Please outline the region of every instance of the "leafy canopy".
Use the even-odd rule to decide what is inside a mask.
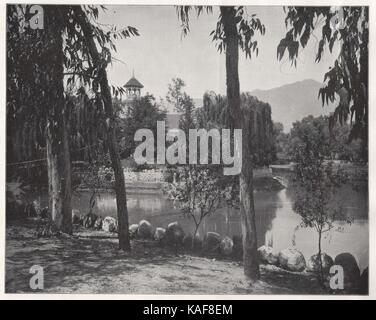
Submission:
[[[324,76],[324,86],[318,91],[323,105],[335,101],[337,94],[339,103],[330,119],[329,128],[333,128],[335,122],[343,124],[350,120],[352,124],[349,140],[360,138],[364,141],[364,158],[367,158],[366,146],[368,142],[368,68],[369,12],[368,7],[342,7],[338,8],[326,7],[290,7],[284,8],[286,14],[285,25],[289,28],[285,36],[280,42],[277,49],[277,57],[280,61],[286,52],[291,63],[296,66],[300,47],[305,48],[308,42],[312,37],[317,38],[314,34],[315,29],[321,28],[321,34],[316,53],[316,62],[320,62],[326,48],[333,54],[337,44],[340,49],[334,64]]]
[[[257,41],[252,39],[258,31],[261,35],[265,35],[265,27],[255,13],[249,14],[246,7],[242,6],[238,6],[234,7],[235,11],[235,18],[237,29],[238,45],[247,57],[251,58],[252,53],[258,54]],[[190,12],[195,11],[198,18],[204,12],[211,14],[213,10],[212,6],[177,6],[176,11],[182,27],[182,33],[184,36],[189,33]],[[226,49],[226,40],[224,28],[226,21],[220,12],[215,29],[209,34],[212,38],[213,42],[215,42],[218,50],[221,53]]]

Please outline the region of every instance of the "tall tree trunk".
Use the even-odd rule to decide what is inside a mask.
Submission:
[[[75,10],[77,18],[82,29],[88,46],[89,51],[95,66],[100,67],[98,71],[98,78],[101,90],[102,98],[107,119],[108,119],[107,124],[108,128],[107,135],[109,150],[110,155],[115,178],[115,185],[117,208],[118,226],[119,248],[126,251],[130,251],[129,227],[125,183],[123,169],[120,160],[115,128],[116,124],[114,114],[111,94],[108,82],[107,75],[103,61],[101,61],[99,53],[94,40],[92,27],[81,7],[77,6]]]
[[[60,9],[54,6],[45,6],[45,28],[42,33],[45,37],[46,49],[46,57],[45,64],[41,67],[45,77],[45,85],[48,86],[47,95],[47,126],[46,135],[47,157],[49,196],[49,205],[51,212],[51,217],[53,222],[60,231],[70,234],[72,233],[71,183],[71,169],[69,145],[69,131],[68,126],[69,120],[64,96],[63,67],[63,46],[62,39],[63,25],[59,19],[61,14]]]
[[[243,247],[244,275],[252,281],[259,279],[260,275],[257,254],[257,242],[254,205],[253,188],[253,181],[252,158],[251,151],[249,147],[250,133],[250,123],[244,119],[240,104],[240,90],[238,68],[239,53],[237,28],[235,18],[235,7],[220,6],[221,13],[224,26],[226,49],[226,74],[227,96],[230,112],[234,129],[242,129],[242,167],[240,175],[240,211],[242,219]]]

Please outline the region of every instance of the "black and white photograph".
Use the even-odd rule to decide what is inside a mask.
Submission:
[[[370,74],[369,48],[370,6],[327,1],[325,5],[296,5],[291,1],[278,5],[231,3],[204,5],[174,3],[141,5],[126,2],[122,4],[78,3],[9,3],[3,5],[5,21],[4,65],[4,139],[3,152],[5,178],[3,255],[5,295],[82,294],[180,296],[256,296],[369,297],[372,284],[369,279],[372,216],[369,193],[369,159],[371,145],[369,132]]]

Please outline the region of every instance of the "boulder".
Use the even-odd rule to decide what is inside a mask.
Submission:
[[[86,228],[93,228],[97,217],[96,215],[92,213],[88,213],[83,219],[83,226]]]
[[[192,244],[193,236],[190,232],[189,234],[185,235],[183,239],[183,245],[185,249],[191,250],[192,248]],[[193,246],[193,250],[198,251],[202,249],[202,241],[199,236],[200,235],[196,234]]]
[[[279,253],[279,255],[278,260],[281,267],[287,270],[296,272],[300,272],[304,270],[306,266],[306,262],[304,257],[303,254],[296,249],[294,248],[288,248],[283,250]]]
[[[138,232],[139,225],[137,224],[133,224],[129,226],[129,234],[131,239],[137,238],[136,237]]]
[[[274,265],[277,265],[279,261],[279,255],[274,252],[272,247],[267,245],[264,245],[257,249],[258,253],[258,257],[260,262],[262,263]]]
[[[232,239],[233,241],[233,257],[236,259],[242,259],[243,254],[243,250],[242,237],[238,235],[234,235]]]
[[[218,233],[214,232],[207,232],[207,233],[204,238],[203,247],[204,252],[209,253],[220,253],[221,237]]]
[[[116,232],[117,230],[117,220],[115,218],[107,216],[107,217],[104,218],[102,222],[102,230],[106,232]]]
[[[182,244],[183,240],[185,234],[184,231],[178,222],[172,222],[167,226],[166,233],[166,237],[167,243],[173,245]]]
[[[154,240],[161,242],[164,239],[166,235],[166,230],[164,229],[165,228],[157,227],[154,234]]]
[[[360,270],[356,261],[356,260],[352,254],[348,253],[341,253],[335,257],[334,264],[334,265],[338,265],[342,266],[344,273],[344,289],[346,290],[350,289],[350,290],[355,288],[359,284],[360,278]]]
[[[94,227],[95,230],[102,230],[103,219],[102,217],[98,217],[95,222]]]
[[[220,250],[222,254],[226,256],[230,256],[232,254],[234,245],[233,241],[230,237],[226,236],[221,240],[220,246]]]
[[[151,223],[146,220],[142,220],[139,222],[138,231],[138,237],[142,238],[143,239],[151,239],[153,236],[153,228],[151,224]]]
[[[75,224],[81,224],[81,223],[83,219],[81,216],[80,211],[76,209],[72,209],[72,223]]]
[[[318,254],[315,254],[310,257],[307,262],[307,271],[309,271],[315,273],[319,273],[320,271],[320,260]],[[331,266],[333,265],[333,260],[330,256],[325,253],[321,253],[321,258],[323,270],[324,274],[328,274]]]

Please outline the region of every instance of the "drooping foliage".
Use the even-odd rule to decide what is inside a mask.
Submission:
[[[45,158],[45,142],[46,115],[51,106],[45,99],[46,93],[51,84],[46,77],[43,67],[51,54],[45,51],[44,29],[31,29],[21,22],[30,15],[30,5],[7,5],[7,152],[8,162],[17,162]],[[91,160],[97,152],[103,148],[101,141],[105,139],[105,118],[98,85],[97,71],[102,65],[96,66],[93,61],[88,51],[86,41],[76,15],[77,6],[58,6],[56,9],[60,18],[58,22],[64,31],[63,35],[64,71],[66,90],[66,101],[71,112],[70,117],[72,152],[73,159],[82,160]],[[137,29],[129,26],[119,30],[114,27],[105,28],[97,22],[99,10],[106,11],[104,6],[81,6],[92,25],[94,39],[101,49],[101,64],[106,65],[112,62],[111,50],[116,52],[115,40],[139,35]],[[119,96],[124,92],[123,88],[112,86],[112,92],[115,96]],[[51,27],[45,24],[44,28]]]
[[[241,107],[239,76],[239,47],[250,59],[252,52],[258,54],[257,43],[254,39],[255,32],[259,32],[262,36],[265,32],[265,27],[255,14],[248,14],[246,7],[240,6],[220,6],[220,12],[217,24],[215,29],[211,34],[219,52],[224,51],[226,55],[225,59],[226,73],[226,87],[228,103],[230,112],[228,114],[232,129],[242,129],[243,136],[242,153],[242,166],[239,181],[240,209],[243,225],[243,252],[244,272],[247,278],[252,281],[259,279],[260,275],[257,254],[257,242],[253,190],[252,154],[247,143],[250,139],[249,127],[245,123]],[[183,35],[189,31],[189,13],[192,7],[177,7],[178,16],[182,23]],[[198,16],[205,10],[211,13],[212,7],[194,7]]]
[[[106,10],[103,6],[82,5],[43,6],[46,19],[43,30],[26,29],[26,42],[30,48],[23,43],[25,30],[21,30],[19,21],[25,18],[31,6],[11,5],[8,14],[8,42],[13,42],[8,54],[11,73],[8,79],[8,95],[10,102],[7,106],[10,116],[14,116],[25,101],[26,106],[26,115],[34,108],[37,116],[41,118],[41,130],[46,139],[47,162],[49,183],[49,195],[51,215],[58,228],[67,226],[67,232],[71,234],[71,185],[69,128],[71,103],[66,96],[67,91],[72,92],[83,86],[96,100],[96,106],[105,111],[105,120],[108,146],[115,177],[119,230],[119,249],[130,250],[128,230],[128,218],[124,177],[120,161],[115,133],[115,122],[112,101],[112,95],[116,97],[123,93],[124,89],[110,86],[108,82],[106,68],[112,60],[112,51],[117,51],[113,41],[139,34],[137,30],[129,26],[119,30],[114,27],[106,28],[97,22],[100,8]],[[17,101],[16,95],[22,95],[23,102]],[[23,67],[29,68],[25,78]],[[25,56],[20,60],[22,49]],[[25,8],[26,12],[21,12]]]
[[[238,42],[239,46],[246,56],[247,57],[251,58],[252,53],[258,54],[257,41],[253,40],[256,31],[259,31],[262,35],[265,34],[265,27],[255,13],[248,14],[246,6],[238,6],[234,7],[236,11],[235,16],[235,21],[237,25]],[[213,12],[213,7],[209,6],[177,6],[176,11],[181,24],[183,35],[187,35],[189,31],[190,14],[194,10],[196,14],[198,16],[205,12],[209,14]],[[215,43],[219,52],[224,52],[226,48],[226,40],[224,26],[225,22],[224,22],[222,14],[220,14],[215,29],[210,34],[210,35]]]
[[[71,156],[73,161],[84,161],[92,163],[92,162],[96,161],[108,152],[108,149],[105,142],[107,136],[106,129],[105,114],[100,100],[96,97],[90,97],[86,92],[84,87],[81,87],[75,95],[68,96],[68,104],[70,108]]]
[[[261,101],[247,93],[241,94],[241,106],[243,114],[246,120],[245,123],[248,125],[250,134],[249,141],[249,147],[252,153],[253,163],[260,166],[267,165],[275,160],[275,147],[273,131],[273,124],[271,118],[271,109],[270,105]],[[226,128],[230,127],[230,123],[229,110],[226,97],[212,92],[206,92],[203,98],[203,107],[197,110],[197,120],[200,126],[212,128]]]
[[[15,162],[25,160],[37,159],[41,157],[41,151],[45,146],[45,140],[44,131],[46,124],[46,120],[45,115],[48,108],[46,99],[41,98],[46,95],[46,89],[48,84],[42,73],[42,69],[46,58],[45,47],[42,35],[42,30],[28,28],[22,24],[23,18],[20,14],[28,15],[29,6],[19,7],[13,5],[7,5],[7,106],[6,110],[7,114],[7,162]]]
[[[277,49],[277,58],[282,59],[287,49],[291,63],[296,65],[300,47],[304,48],[312,37],[315,29],[321,28],[321,34],[316,53],[316,63],[321,61],[326,47],[332,55],[338,49],[338,54],[333,65],[324,76],[324,85],[318,93],[323,105],[336,100],[338,103],[329,123],[331,129],[336,121],[342,124],[351,121],[351,129],[348,139],[350,140],[361,138],[363,142],[363,159],[366,160],[368,156],[368,73],[369,11],[368,7],[350,6],[352,7],[340,7],[336,9],[329,7],[285,7],[286,16],[285,23],[289,29],[285,37],[280,42]]]

